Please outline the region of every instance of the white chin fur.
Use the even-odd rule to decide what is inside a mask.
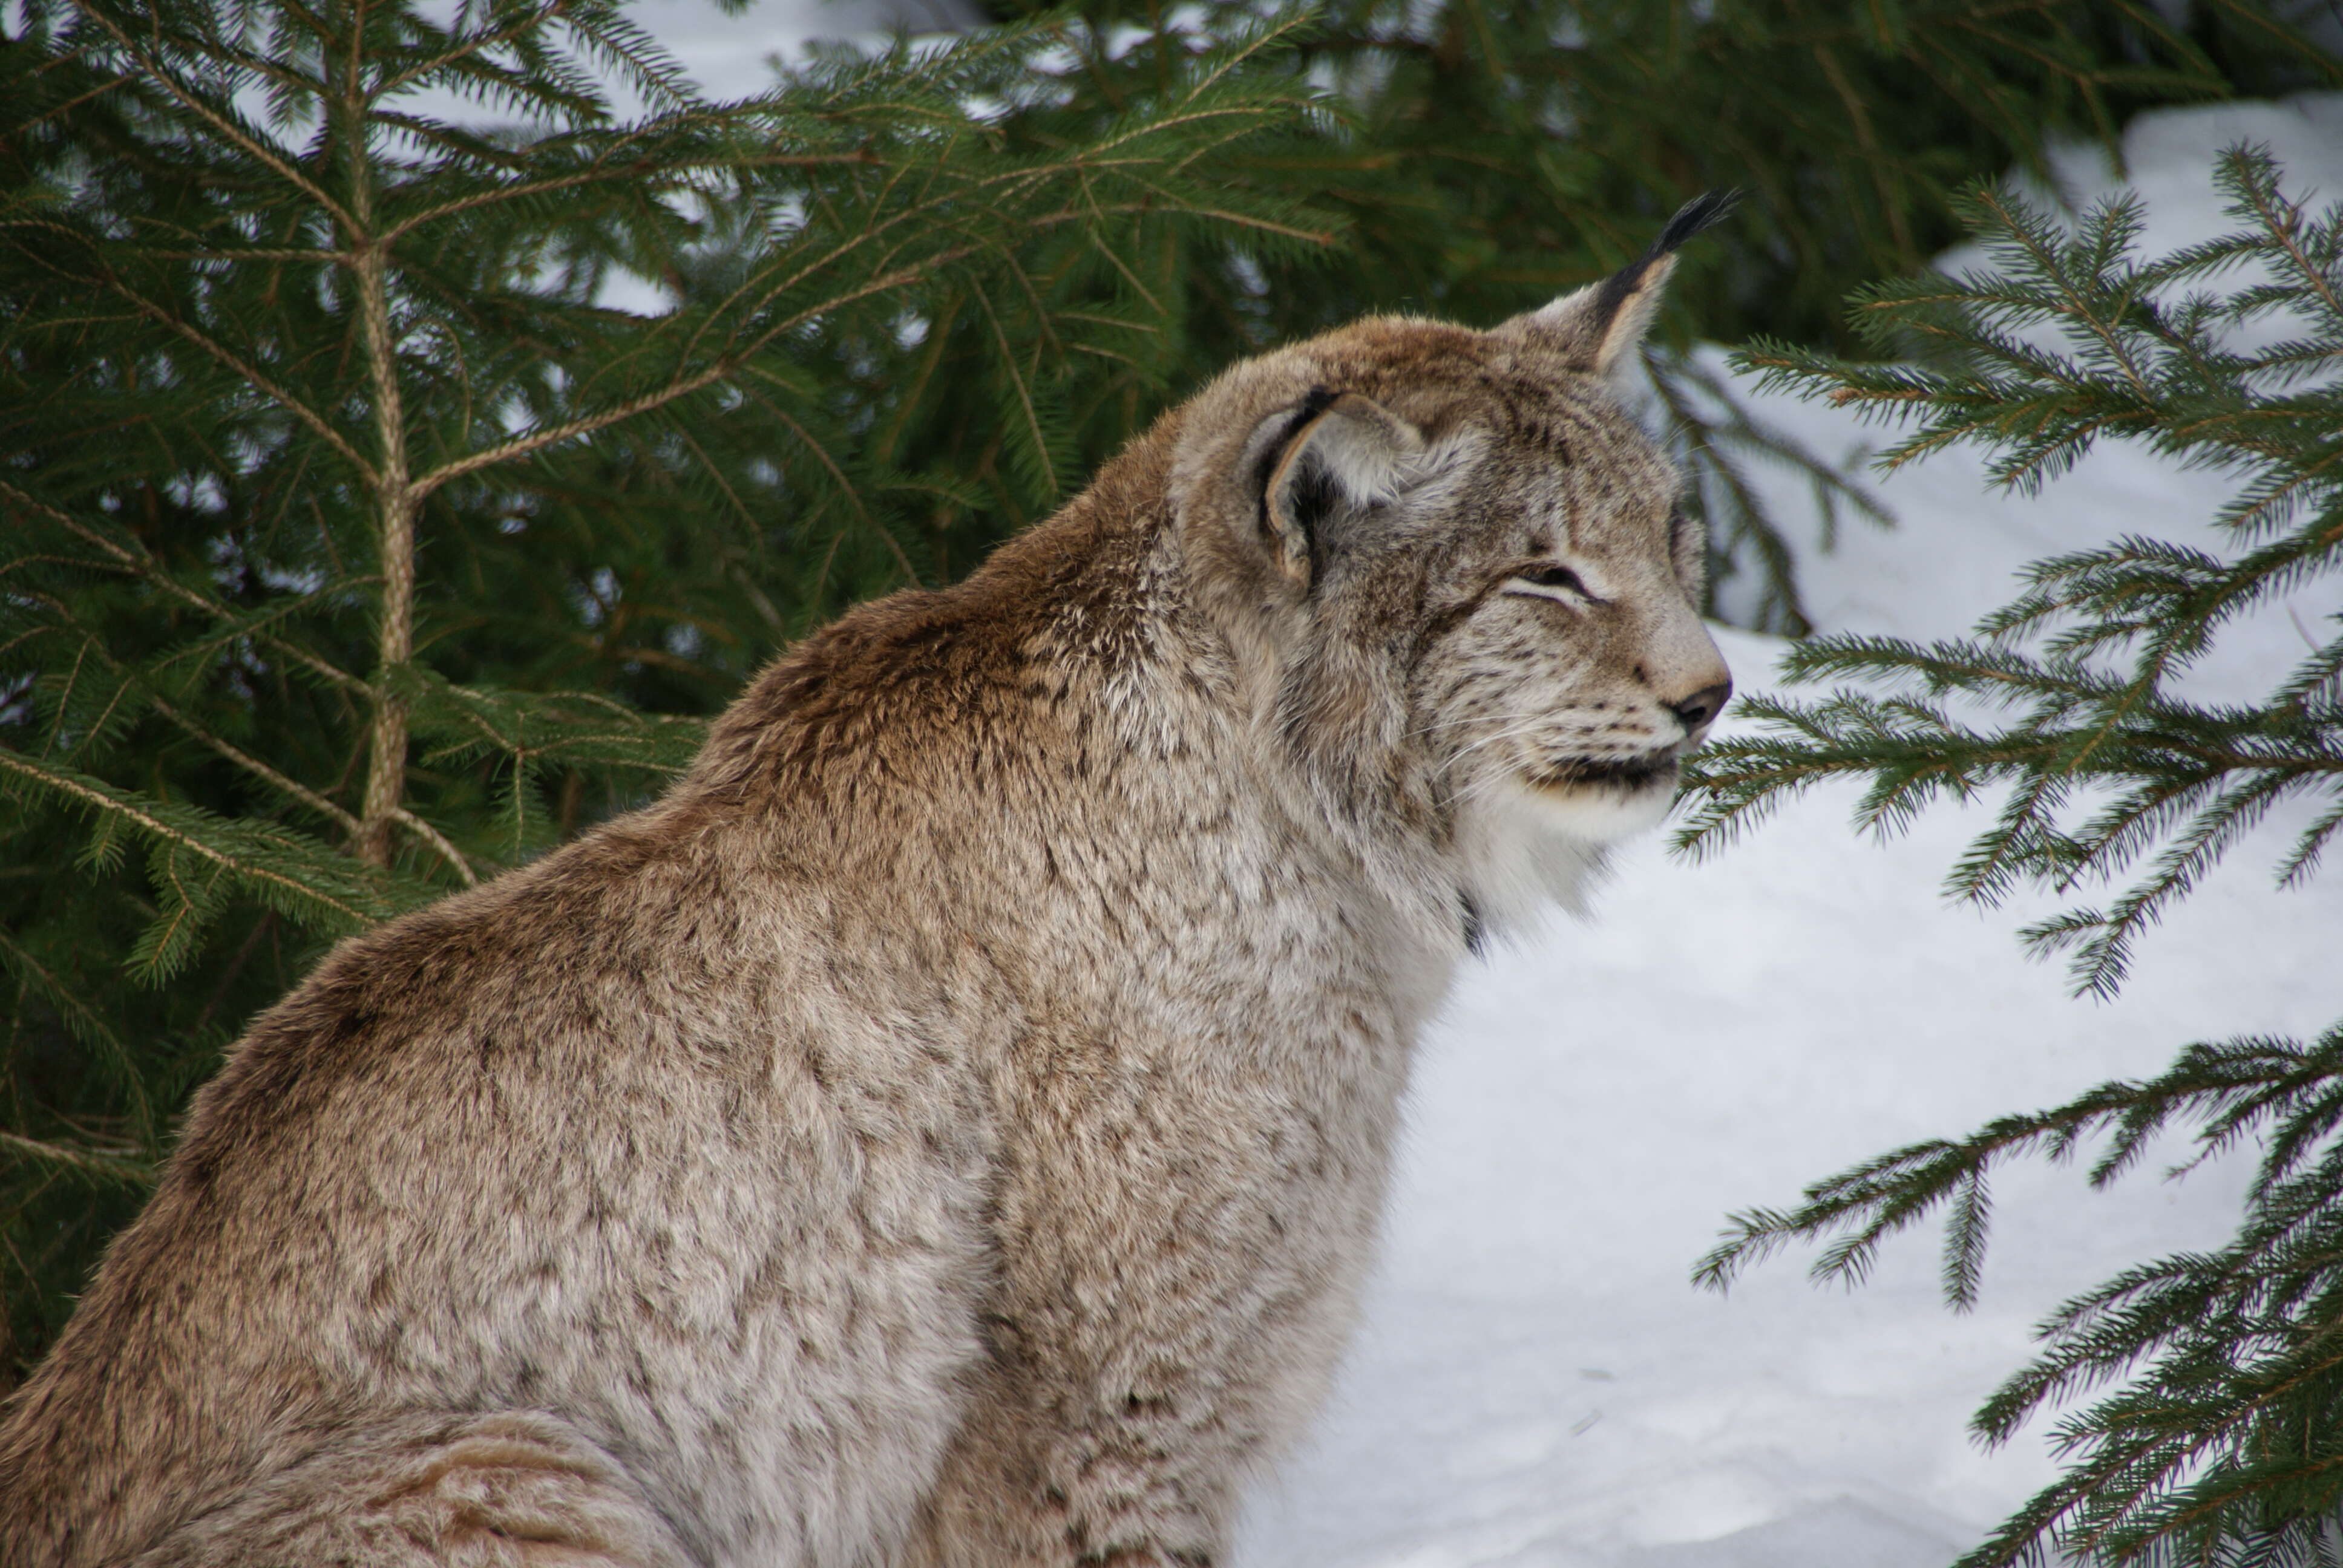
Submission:
[[[1551,904],[1584,913],[1586,893],[1600,876],[1608,846],[1659,825],[1669,809],[1674,791],[1672,779],[1631,792],[1613,786],[1553,789],[1510,779],[1479,790],[1457,823],[1466,885],[1485,925],[1497,935],[1527,930]]]

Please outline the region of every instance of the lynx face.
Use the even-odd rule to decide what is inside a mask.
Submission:
[[[1680,755],[1700,742],[1732,689],[1724,662],[1696,615],[1704,538],[1677,507],[1674,476],[1623,413],[1593,402],[1558,402],[1558,429],[1516,428],[1492,444],[1471,500],[1446,518],[1456,544],[1424,586],[1425,647],[1407,678],[1411,730],[1453,820],[1482,912],[1502,924],[1516,920],[1540,898],[1574,899],[1581,878],[1608,843],[1658,824],[1674,796]]]
[[[1642,335],[1669,264],[1664,249],[1631,272],[1484,333],[1412,319],[1369,320],[1237,368],[1191,406],[1174,477],[1191,550],[1216,565],[1224,618],[1245,623],[1274,680],[1281,726],[1342,810],[1394,809],[1431,827],[1456,854],[1469,919],[1512,924],[1548,898],[1570,901],[1607,844],[1659,822],[1673,799],[1681,755],[1700,742],[1732,691],[1726,667],[1698,618],[1704,539],[1680,508],[1677,476],[1622,406],[1614,378]]]

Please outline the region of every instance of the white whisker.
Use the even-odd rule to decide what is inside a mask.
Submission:
[[[1555,710],[1549,707],[1493,715],[1477,712],[1435,720],[1418,729],[1405,731],[1401,739],[1411,739],[1445,729],[1485,722],[1506,724],[1547,716]]]
[[[1470,743],[1460,749],[1450,760],[1458,761],[1484,747],[1524,735],[1543,727],[1547,720],[1541,717],[1505,729]]]

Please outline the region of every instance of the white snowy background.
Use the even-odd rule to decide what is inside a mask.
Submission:
[[[2016,1167],[1997,1185],[1998,1226],[1978,1310],[1956,1317],[1939,1302],[1935,1231],[1910,1235],[1859,1292],[1814,1289],[1795,1255],[1761,1268],[1721,1299],[1687,1282],[1728,1210],[1792,1201],[1805,1182],[1890,1147],[2056,1102],[2102,1079],[2154,1072],[2185,1042],[2260,1030],[2309,1036],[2343,1013],[2343,875],[2278,894],[2268,876],[2289,819],[2277,821],[2145,945],[2137,976],[2113,1005],[2069,999],[2059,970],[2026,961],[2013,935],[2044,903],[1986,911],[1946,904],[1937,890],[1973,823],[1942,809],[1884,846],[1849,832],[1850,791],[1826,791],[1791,809],[1719,859],[1686,865],[1654,839],[1624,852],[1590,920],[1566,920],[1469,972],[1422,1056],[1383,1261],[1341,1383],[1312,1442],[1255,1490],[1237,1557],[1257,1568],[1940,1568],[2056,1473],[2036,1431],[1990,1454],[1968,1440],[1966,1417],[2030,1352],[2029,1326],[2066,1296],[2149,1255],[2220,1241],[2233,1226],[2243,1171],[2233,1163],[2165,1183],[2155,1161],[2110,1193],[2089,1193],[2077,1171]],[[1785,476],[1773,499],[1810,541],[1800,568],[1810,612],[1823,629],[1956,635],[2004,598],[2026,561],[2135,530],[2207,543],[2225,485],[2116,447],[2031,499],[1990,491],[1972,454],[1942,457],[1877,487],[1898,522],[1890,533],[1856,527],[1825,553],[1801,486]],[[2243,138],[2270,144],[2296,191],[2343,199],[2343,95],[2150,114],[2127,129],[2125,167],[2148,206],[2151,253],[2225,229],[2208,176],[2217,151]],[[645,0],[639,15],[710,89],[742,93],[763,82],[767,54],[902,15],[917,27],[966,21],[955,0],[769,5],[731,19],[696,0]],[[2237,638],[2206,678],[2242,696],[2262,691],[2337,609],[2331,582]],[[1838,411],[1763,398],[1764,414],[1829,457],[1855,454],[1881,439]],[[1778,642],[1718,630],[1743,690],[1765,689]],[[2083,203],[2118,186],[2096,154],[2062,163],[2066,196]]]

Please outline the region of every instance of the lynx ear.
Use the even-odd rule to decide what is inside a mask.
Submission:
[[[1706,193],[1679,208],[1649,250],[1636,261],[1608,278],[1559,298],[1538,310],[1513,319],[1498,330],[1523,334],[1560,350],[1571,368],[1609,378],[1633,363],[1633,353],[1649,328],[1681,246],[1729,214],[1740,199],[1737,190]]]
[[[1282,576],[1305,588],[1322,573],[1331,538],[1350,516],[1399,496],[1426,443],[1415,427],[1363,394],[1313,387],[1301,404],[1271,416],[1258,425],[1244,448],[1244,471],[1251,476],[1261,541]]]

